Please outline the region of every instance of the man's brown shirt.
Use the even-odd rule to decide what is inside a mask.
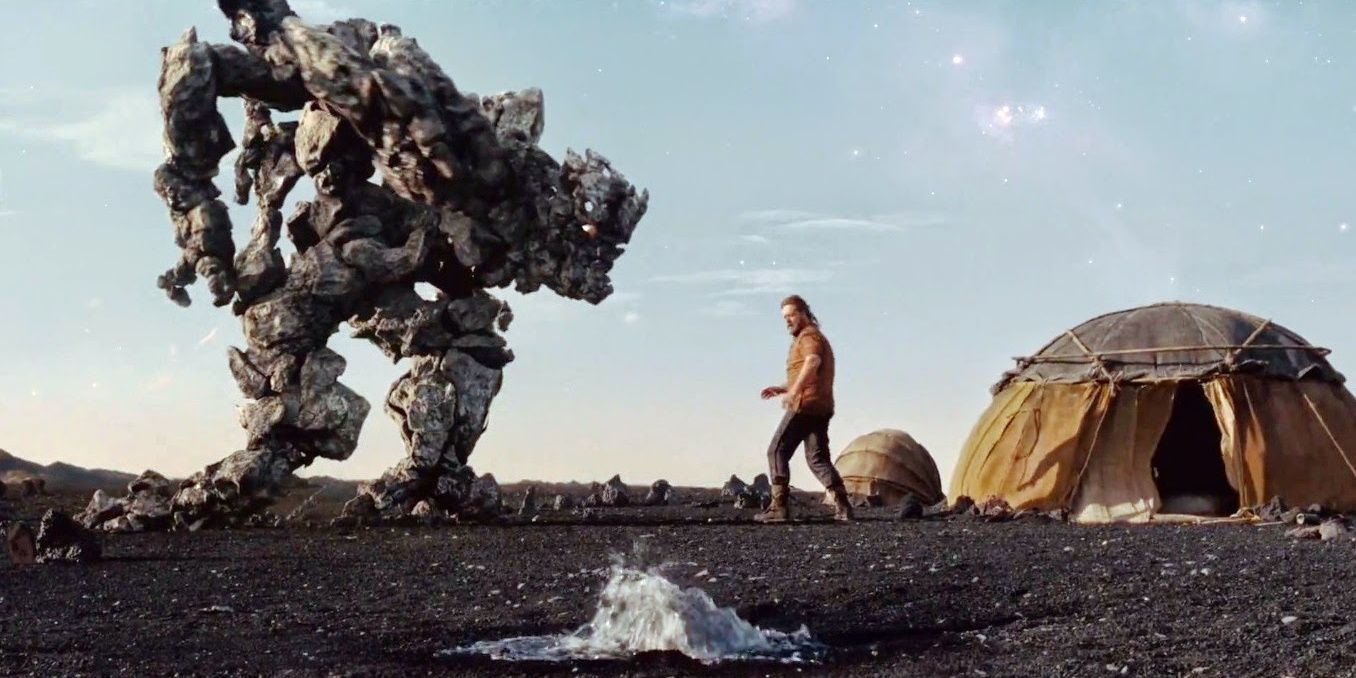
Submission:
[[[812,354],[820,357],[820,366],[810,373],[803,385],[801,397],[788,405],[789,409],[806,414],[825,415],[833,414],[834,408],[833,385],[835,366],[833,351],[829,343],[817,326],[809,325],[793,338],[787,360],[787,387],[790,388],[795,382],[800,373],[806,358]]]

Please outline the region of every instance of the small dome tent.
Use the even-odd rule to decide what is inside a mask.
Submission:
[[[1290,505],[1319,504],[1342,511],[1356,510],[1356,400],[1343,384],[1344,378],[1325,360],[1329,350],[1312,346],[1297,334],[1267,320],[1225,308],[1175,302],[1142,307],[1100,316],[1061,334],[1033,356],[1020,358],[994,388],[994,398],[963,446],[951,485],[952,497],[1003,498],[1014,508],[1069,509],[1078,522],[1144,520],[1173,513],[1220,515],[1279,496]]]
[[[850,442],[835,461],[835,466],[844,481],[846,491],[855,497],[879,496],[884,505],[894,505],[911,493],[926,505],[941,501],[944,497],[938,468],[926,449],[905,432],[893,429],[882,429],[858,437]]]

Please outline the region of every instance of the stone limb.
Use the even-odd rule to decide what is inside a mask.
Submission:
[[[443,513],[465,517],[486,517],[498,511],[498,491],[489,501],[484,479],[478,480],[466,462],[486,427],[489,407],[502,382],[502,364],[490,367],[458,349],[448,349],[443,355],[414,357],[410,370],[393,384],[387,398],[387,412],[398,424],[409,455],[378,479],[361,487],[358,496],[344,507],[346,517],[388,519],[410,514],[424,501]]]
[[[216,305],[227,305],[235,292],[235,274],[232,262],[235,253],[230,221],[224,203],[217,199],[220,192],[212,182],[221,158],[234,147],[229,131],[215,104],[218,96],[210,46],[197,40],[196,31],[188,30],[175,45],[164,48],[159,83],[160,102],[164,124],[164,142],[168,157],[155,174],[155,190],[169,207],[177,245],[182,249],[179,261],[156,282],[176,304],[187,305],[190,300],[185,288],[200,276],[205,278]]]

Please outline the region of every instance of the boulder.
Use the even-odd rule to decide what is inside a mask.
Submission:
[[[147,470],[128,484],[128,490],[129,494],[150,494],[168,498],[173,494],[174,489],[170,481],[159,473],[153,470]]]
[[[467,508],[470,514],[479,517],[493,517],[499,515],[502,509],[502,495],[498,484],[493,475],[488,473],[477,478],[471,485]]]
[[[5,533],[7,555],[15,565],[26,565],[36,562],[36,548],[34,536],[31,529],[23,523],[15,522],[7,527]]]
[[[975,507],[974,500],[967,496],[963,495],[955,500],[951,507],[951,513],[958,515],[963,515],[971,512]]]
[[[102,554],[101,545],[96,534],[89,530],[66,514],[55,510],[48,510],[41,519],[35,542],[38,562],[49,563],[84,563],[98,560]]]
[[[721,488],[721,496],[727,498],[734,499],[748,492],[749,486],[735,475],[732,475]]]
[[[771,493],[771,485],[767,474],[759,473],[749,487],[750,491],[759,496],[765,496],[770,497]]]
[[[559,494],[555,496],[552,506],[555,511],[562,511],[569,510],[574,508],[574,501],[567,495]]]
[[[124,514],[126,510],[122,501],[114,498],[102,490],[96,490],[88,505],[81,513],[76,516],[76,520],[87,528],[95,529],[112,520]]]
[[[670,499],[672,492],[672,487],[667,480],[660,479],[652,483],[644,500],[645,506],[652,506],[667,505]]]
[[[602,498],[603,505],[613,507],[623,507],[628,506],[632,503],[625,485],[617,474],[615,475],[604,484],[601,498]]]

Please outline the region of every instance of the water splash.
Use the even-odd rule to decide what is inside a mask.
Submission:
[[[614,564],[609,579],[601,593],[598,608],[591,622],[570,633],[484,641],[440,653],[444,655],[480,655],[506,661],[550,661],[626,659],[645,651],[674,651],[708,664],[733,660],[768,660],[789,663],[815,662],[824,655],[826,647],[815,641],[804,626],[793,634],[761,629],[740,618],[731,608],[719,608],[706,592],[698,588],[682,588],[664,576],[658,568],[639,569]]]

